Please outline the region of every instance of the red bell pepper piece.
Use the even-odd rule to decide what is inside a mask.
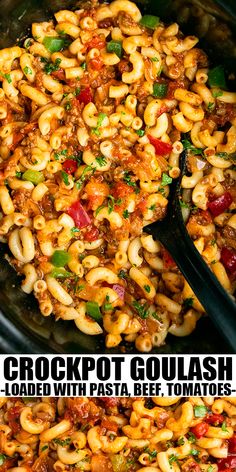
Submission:
[[[210,211],[214,217],[218,216],[219,215],[229,208],[233,200],[233,199],[230,193],[229,192],[225,192],[224,194],[216,198],[215,200],[211,201],[208,202],[207,206]]]
[[[87,45],[87,50],[94,49],[92,48],[101,49],[105,48],[106,44],[106,40],[98,36],[94,36],[90,41],[85,44],[86,47]]]
[[[232,249],[226,248],[228,247],[223,247],[221,251],[221,261],[223,264],[226,270],[227,270],[232,274],[234,274],[236,271],[236,252]]]
[[[76,201],[71,205],[67,211],[67,212],[73,219],[75,223],[75,226],[79,228],[80,229],[86,227],[91,224],[91,220],[85,209],[83,207],[79,201]]]
[[[218,425],[222,424],[225,420],[224,416],[220,414],[208,414],[206,418],[205,419],[206,422],[212,425],[218,426]]]
[[[228,458],[220,459],[218,462],[218,472],[220,472],[224,471],[224,472],[228,471],[232,472],[233,471],[231,470],[236,468],[236,456],[234,455],[230,456],[226,457]]]
[[[229,444],[228,449],[230,453],[235,454],[236,454],[236,434],[234,434],[233,437],[232,436],[229,440]]]
[[[156,154],[163,156],[167,155],[168,153],[169,155],[172,150],[172,145],[171,145],[168,143],[166,143],[148,134],[148,137],[150,142],[155,148]]]
[[[85,89],[81,90],[79,94],[76,97],[77,100],[81,103],[85,104],[85,105],[93,101],[92,93],[90,87],[86,87]]]
[[[62,165],[64,171],[68,174],[72,174],[76,172],[78,166],[76,161],[72,159],[67,159]]]
[[[60,68],[60,69],[57,70],[52,72],[51,75],[55,78],[59,80],[60,80],[64,81],[65,79],[65,74],[64,70]]]
[[[201,422],[192,428],[191,427],[191,431],[198,439],[204,436],[207,432],[209,428],[209,425],[204,421]]]
[[[96,57],[92,59],[89,62],[90,67],[95,70],[101,70],[101,68],[102,68],[104,64],[101,58],[100,57]]]

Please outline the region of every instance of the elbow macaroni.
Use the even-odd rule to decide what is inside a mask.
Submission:
[[[84,9],[73,11],[66,9],[56,12],[54,20],[32,23],[32,37],[24,41],[24,47],[15,46],[0,50],[0,80],[2,84],[0,96],[0,156],[1,160],[0,205],[1,210],[0,239],[8,243],[12,256],[11,261],[19,274],[23,275],[22,290],[36,295],[42,315],[73,321],[81,332],[92,335],[104,333],[107,348],[117,346],[123,341],[134,342],[138,351],[147,352],[163,343],[167,335],[188,336],[204,311],[164,247],[145,233],[145,225],[166,216],[171,181],[180,175],[181,153],[185,148],[188,172],[182,179],[183,206],[189,233],[202,256],[226,290],[232,295],[235,287],[234,275],[224,261],[224,251],[235,252],[234,186],[236,174],[232,167],[236,146],[236,93],[209,86],[207,59],[202,51],[196,47],[199,38],[180,34],[177,22],[166,27],[161,21],[153,30],[140,24],[141,14],[136,4],[128,0],[114,0],[108,6],[95,3],[91,11]],[[223,212],[215,216],[210,212],[212,201],[226,198],[228,205]],[[79,462],[85,460],[75,452],[59,447],[59,465],[68,454]],[[51,53],[49,44],[54,42],[62,46]],[[156,461],[155,467],[163,471],[163,462]],[[109,38],[118,42],[114,51]],[[103,27],[100,21],[107,21],[111,26]],[[95,304],[97,316],[91,309],[91,303]],[[219,454],[218,445],[214,445],[214,454]],[[194,301],[191,310],[186,300]],[[145,453],[141,463],[145,465]],[[191,133],[184,137],[180,133]],[[168,462],[168,454],[163,460]]]

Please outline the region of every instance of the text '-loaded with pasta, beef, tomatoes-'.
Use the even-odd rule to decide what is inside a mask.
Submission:
[[[236,436],[235,432],[236,416],[236,397],[153,397],[144,398],[107,398],[103,397],[31,398],[27,397],[7,399],[0,398],[0,442],[1,446],[0,463],[1,471],[20,472],[80,472],[84,471],[101,472],[234,472],[236,465]]]
[[[202,355],[198,356],[180,355],[157,356],[135,355],[86,355],[76,356],[50,355],[44,356],[34,355],[28,356],[16,355],[0,356],[0,395],[7,397],[19,397],[24,396],[32,398],[37,396],[50,397],[88,396],[92,397],[101,396],[107,397],[116,396],[122,397],[179,396],[191,397],[200,396],[226,396],[230,398],[236,394],[236,356],[227,355],[218,356]]]
[[[203,308],[163,244],[145,232],[145,225],[164,218],[167,212],[168,196],[174,179],[179,178],[182,155],[187,161],[187,171],[182,178],[180,203],[187,229],[197,250],[228,293],[233,297],[236,281],[236,217],[235,213],[236,94],[232,89],[233,78],[220,63],[212,64],[194,36],[184,36],[177,23],[164,24],[157,16],[141,13],[136,4],[127,0],[116,0],[107,5],[89,1],[80,9],[58,11],[47,21],[33,22],[29,36],[22,42],[0,51],[0,205],[1,209],[0,238],[2,243],[6,243],[7,259],[21,277],[21,288],[27,294],[33,293],[37,299],[42,316],[65,320],[87,335],[102,337],[106,347],[128,349],[132,343],[139,352],[148,352],[165,344],[166,335],[185,337],[193,332],[199,319],[205,315]]]

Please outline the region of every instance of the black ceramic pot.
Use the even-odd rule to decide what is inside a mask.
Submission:
[[[75,327],[74,323],[62,321],[55,322],[53,317],[45,318],[39,313],[37,303],[32,295],[25,295],[20,288],[20,281],[15,272],[8,264],[4,257],[6,246],[0,243],[0,353],[101,353],[108,352],[105,347],[103,337],[89,337],[79,332]],[[138,4],[142,11],[158,15],[167,22],[175,20],[179,23],[184,32],[194,34],[201,38],[201,46],[208,52],[212,64],[223,64],[228,72],[236,72],[236,0],[149,0],[141,0]],[[62,8],[78,8],[79,3],[72,0],[0,0],[0,49],[14,44],[17,40],[27,36],[28,28],[32,22],[45,20],[51,17],[53,12]],[[229,353],[229,348],[215,329],[208,317],[204,317],[198,323],[197,328],[193,334],[184,338],[178,338],[168,335],[166,345],[153,351],[159,353]],[[126,345],[126,353],[134,352],[133,345]],[[120,353],[122,348],[118,347],[112,353]]]

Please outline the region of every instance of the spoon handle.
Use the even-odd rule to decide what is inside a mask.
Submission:
[[[162,235],[162,231],[158,231],[158,227],[155,229],[155,223],[144,229],[156,239],[159,239],[170,253],[179,268],[204,308],[220,332],[225,337],[233,352],[236,353],[236,305],[220,284],[200,255],[195,247],[186,231],[177,225],[173,225],[169,232]]]

